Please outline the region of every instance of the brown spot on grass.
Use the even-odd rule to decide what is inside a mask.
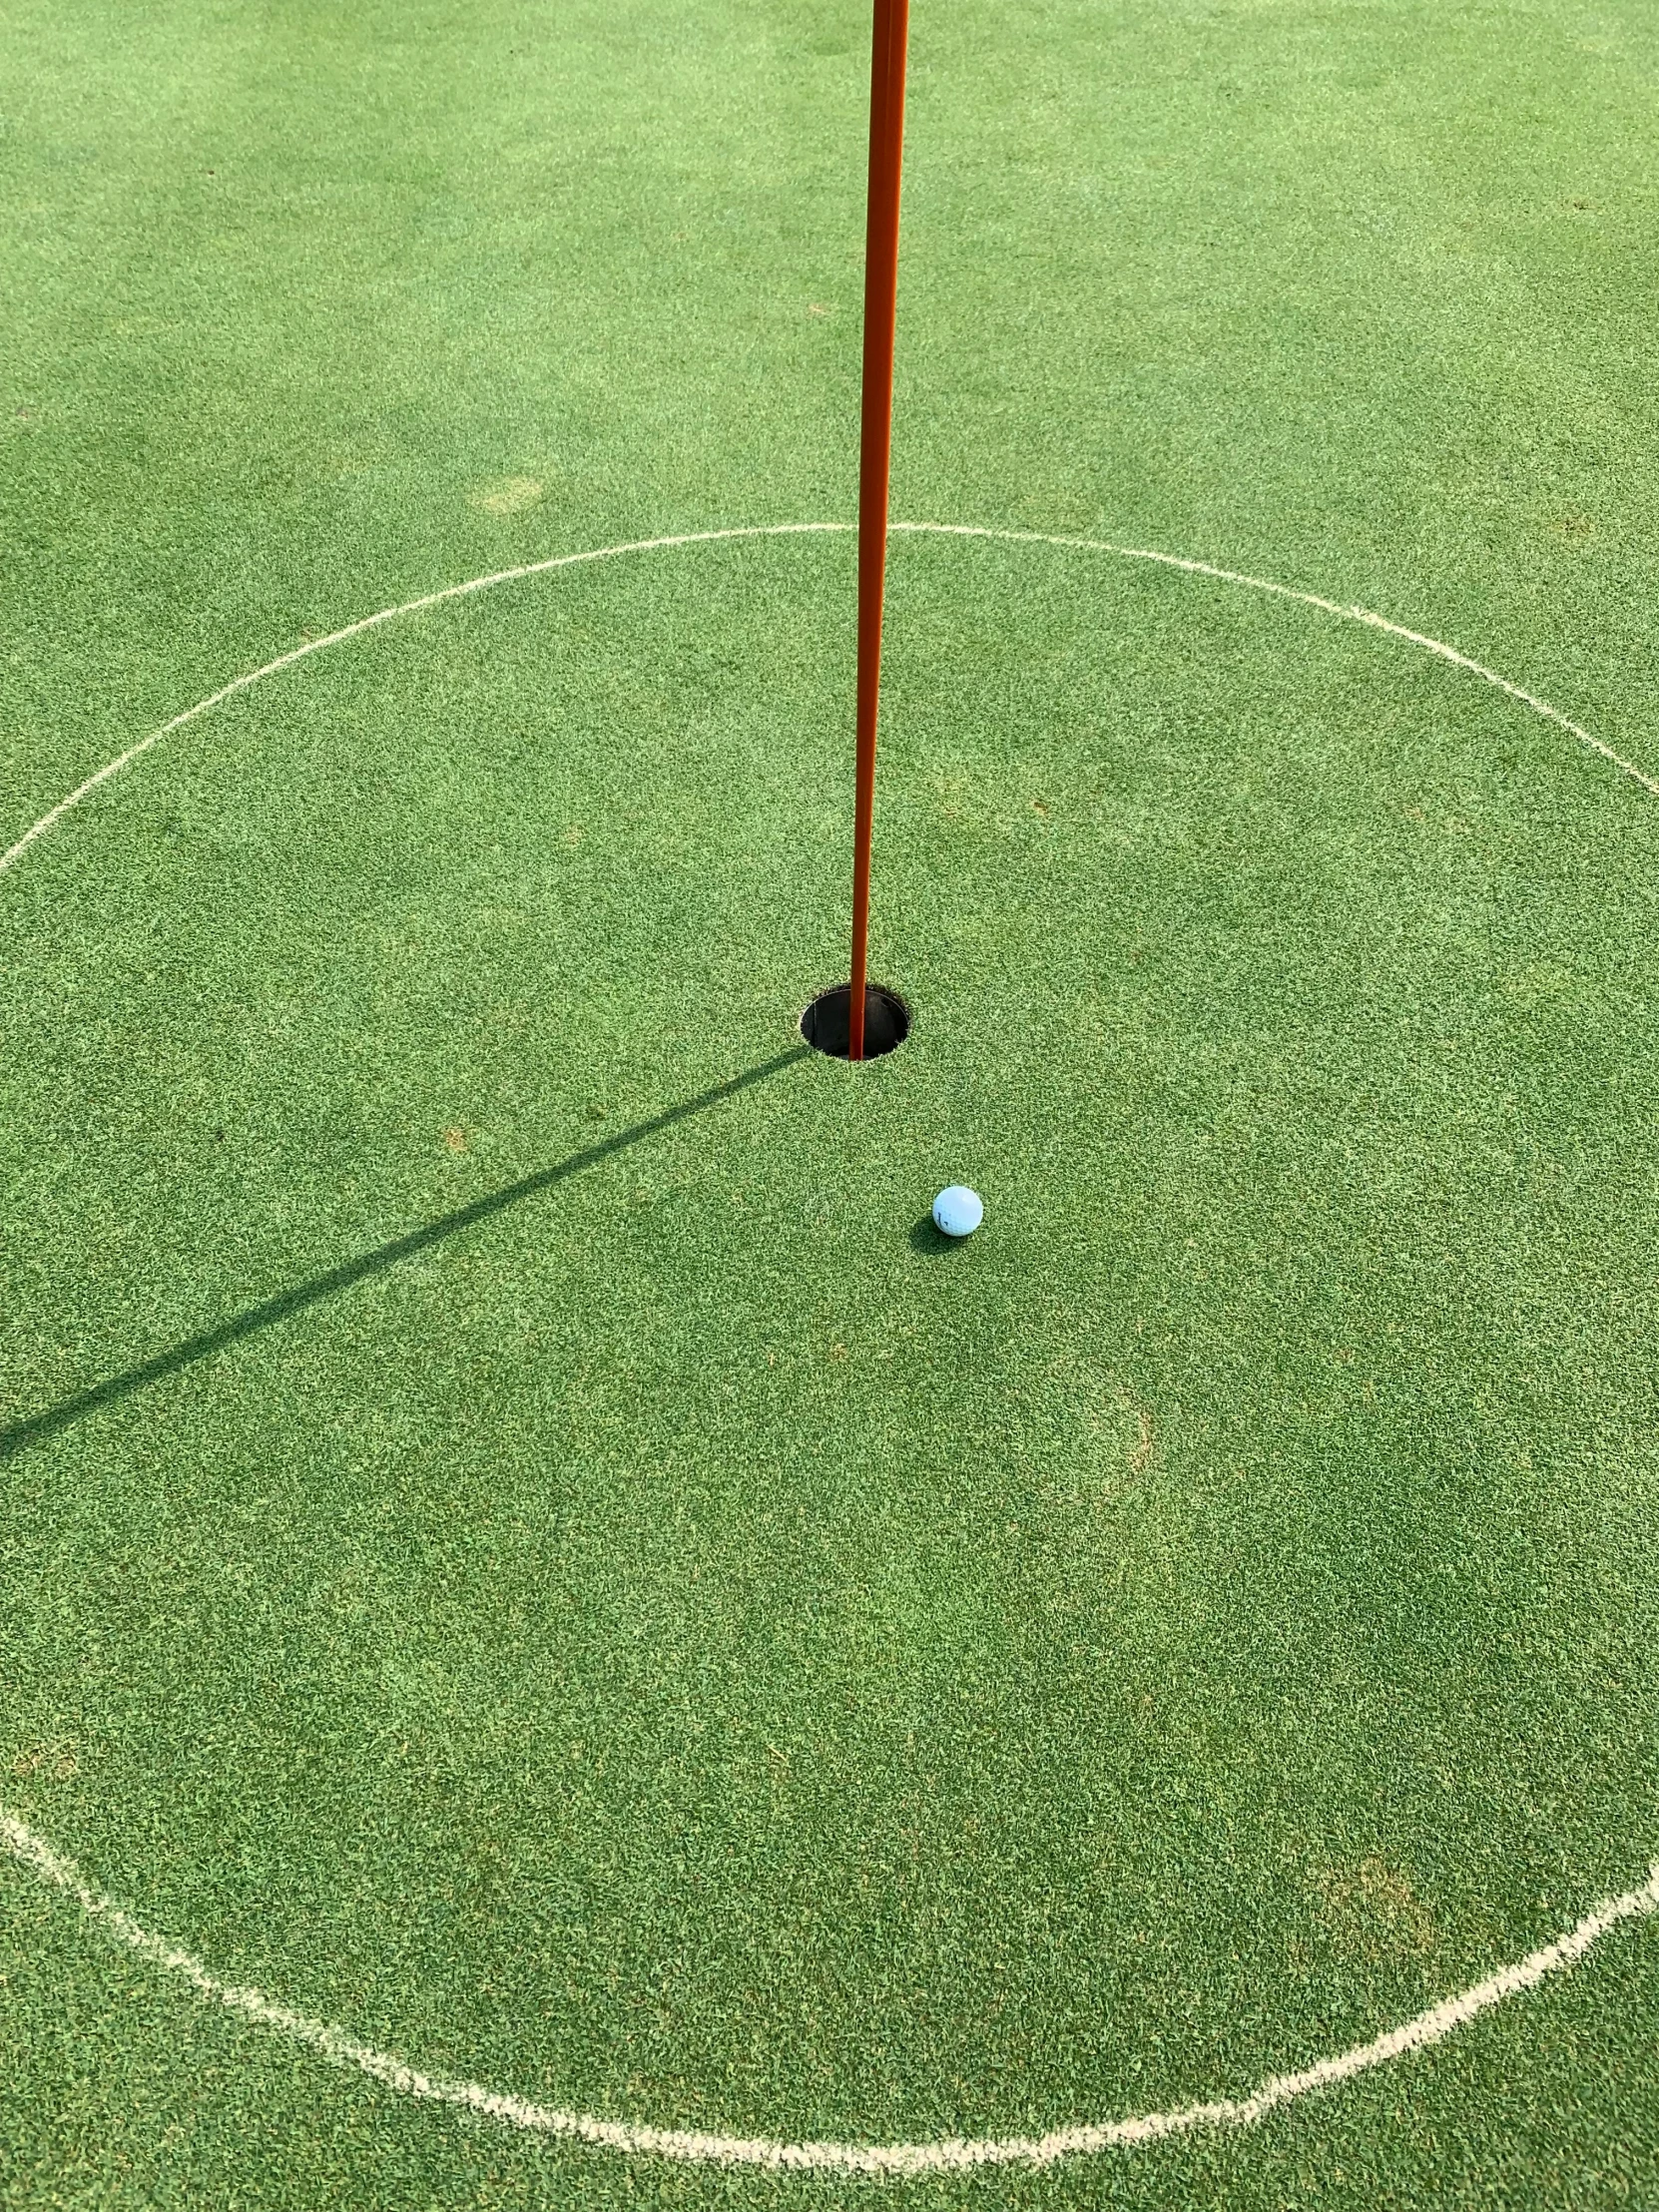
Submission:
[[[1316,1878],[1321,1895],[1320,1920],[1336,1947],[1350,1956],[1377,1959],[1404,1954],[1421,1956],[1432,1949],[1436,1938],[1432,1915],[1414,1891],[1407,1872],[1374,1855],[1349,1868],[1326,1869]]]
[[[11,1772],[15,1778],[60,1781],[72,1779],[79,1771],[76,1747],[63,1739],[28,1747],[18,1753],[11,1763]]]
[[[1578,511],[1570,511],[1555,521],[1552,527],[1556,535],[1571,543],[1585,543],[1596,535],[1596,526],[1593,519]]]
[[[539,502],[544,494],[542,482],[526,477],[511,477],[494,480],[474,488],[467,495],[471,504],[494,516],[507,517],[523,511]]]
[[[1128,1455],[1128,1462],[1131,1473],[1137,1476],[1144,1474],[1152,1464],[1156,1448],[1156,1433],[1150,1409],[1125,1389],[1119,1393],[1120,1407],[1134,1424],[1134,1435]]]
[[[443,1133],[443,1143],[453,1153],[465,1153],[468,1149],[468,1141],[465,1131],[458,1127],[449,1127]]]
[[[1052,1506],[1063,1513],[1089,1513],[1120,1498],[1152,1471],[1159,1457],[1159,1438],[1152,1408],[1125,1382],[1069,1352],[1051,1363],[1042,1379],[1038,1393],[1045,1404],[1043,1422],[1062,1449],[1053,1476],[1042,1484]]]

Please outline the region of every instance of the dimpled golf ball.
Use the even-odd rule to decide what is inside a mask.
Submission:
[[[965,1186],[953,1185],[941,1191],[932,1204],[932,1220],[941,1233],[952,1238],[964,1238],[979,1227],[983,1218],[983,1205],[977,1194]]]

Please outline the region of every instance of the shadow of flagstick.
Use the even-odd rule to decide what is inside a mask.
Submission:
[[[764,1081],[810,1054],[804,1043],[651,1118],[268,1300],[237,1317],[41,1412],[0,1429],[0,1462],[10,1459],[35,1442],[66,1429],[87,1414],[113,1404],[163,1379],[219,1353],[527,1200],[637,1144]]]

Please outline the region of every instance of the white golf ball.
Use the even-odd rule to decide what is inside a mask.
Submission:
[[[941,1191],[932,1204],[932,1219],[940,1233],[953,1238],[966,1237],[979,1227],[983,1218],[983,1205],[976,1193],[966,1186],[952,1185]]]

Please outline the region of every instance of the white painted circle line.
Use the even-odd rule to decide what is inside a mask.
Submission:
[[[1659,1862],[1640,1887],[1600,1902],[1557,1938],[1371,2040],[1294,2072],[1271,2076],[1244,2098],[1226,2098],[1110,2121],[1064,2127],[1042,2135],[867,2145],[830,2140],[791,2141],[645,2126],[552,2107],[451,2076],[428,2074],[351,2036],[346,2030],[279,2004],[258,1988],[223,1982],[199,1958],[147,1930],[17,1817],[0,1812],[0,1845],[45,1885],[69,1897],[119,1943],[238,2016],[418,2101],[461,2109],[537,2134],[571,2139],[616,2151],[704,2164],[898,2179],[1013,2165],[1044,2167],[1066,2158],[1212,2129],[1250,2126],[1277,2108],[1439,2042],[1489,2009],[1575,1963],[1614,1927],[1659,1911]]]
[[[840,521],[742,526],[670,535],[557,556],[480,576],[381,610],[294,649],[235,679],[146,736],[91,775],[27,829],[0,856],[0,873],[14,866],[25,851],[103,785],[115,778],[162,740],[234,696],[309,657],[396,619],[511,582],[626,555],[738,540],[794,535],[847,534],[856,526]],[[1561,729],[1658,798],[1659,778],[1652,777],[1547,702],[1454,648],[1367,609],[1195,559],[1078,536],[931,522],[891,523],[890,534],[948,536],[1044,545],[1146,562],[1263,592],[1377,629],[1430,653],[1487,683]]]
[[[0,1844],[12,1860],[64,1895],[129,1950],[182,1979],[206,1999],[417,2101],[463,2109],[535,2133],[572,2139],[621,2152],[727,2166],[898,2179],[1008,2165],[1047,2166],[1057,2160],[1208,2129],[1250,2126],[1276,2108],[1443,2040],[1488,2009],[1575,1963],[1615,1926],[1659,1911],[1659,1861],[1640,1887],[1599,1903],[1556,1939],[1367,2042],[1293,2072],[1272,2076],[1249,2095],[1058,2129],[1043,2135],[867,2145],[832,2141],[795,2141],[653,2127],[562,2110],[456,2078],[426,2073],[355,2039],[343,2028],[295,2011],[258,1989],[224,1982],[198,1958],[148,1931],[22,1821],[0,1808]],[[749,526],[668,536],[553,557],[452,585],[386,609],[304,644],[226,685],[151,733],[100,769],[39,819],[0,857],[2,873],[84,800],[165,738],[237,694],[310,656],[405,615],[513,581],[622,555],[742,539],[850,532],[851,523],[812,522]],[[1198,560],[1081,537],[941,523],[894,523],[892,534],[951,536],[1042,545],[1148,562],[1260,591],[1378,629],[1454,664],[1556,725],[1657,798],[1657,780],[1542,700],[1452,647],[1367,610]]]

